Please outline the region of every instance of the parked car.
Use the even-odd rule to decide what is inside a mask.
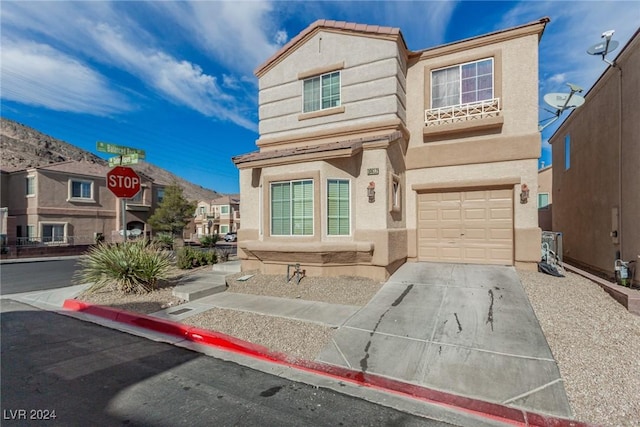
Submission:
[[[233,242],[237,240],[237,236],[236,232],[230,232],[225,235],[224,240],[227,242]]]

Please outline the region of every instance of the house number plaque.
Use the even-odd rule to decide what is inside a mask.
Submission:
[[[368,168],[367,171],[367,175],[379,175],[379,168]]]

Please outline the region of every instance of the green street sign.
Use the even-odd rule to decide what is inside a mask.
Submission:
[[[145,159],[145,151],[143,150],[133,148],[109,143],[105,142],[97,141],[97,150],[101,152],[112,154],[121,155],[119,156],[126,155],[137,154],[139,159]]]
[[[128,165],[137,164],[139,159],[139,154],[128,154],[130,155],[125,155],[113,157],[108,159],[110,167],[119,166],[124,166]]]

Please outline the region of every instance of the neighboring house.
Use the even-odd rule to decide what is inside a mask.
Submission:
[[[620,52],[613,67],[609,66],[585,96],[585,104],[572,112],[551,138],[553,162],[553,230],[563,233],[564,260],[593,271],[613,277],[615,259],[640,261],[640,182],[640,40],[638,30]]]
[[[354,275],[384,279],[406,261],[433,261],[514,265],[533,267],[540,257],[540,230],[537,224],[537,162],[542,144],[538,130],[538,42],[549,19],[545,18],[529,24],[420,51],[409,51],[398,28],[319,20],[300,33],[255,71],[259,81],[259,151],[233,157],[240,172],[240,186],[243,203],[238,253],[244,269],[258,269],[267,273],[284,273],[287,265],[299,263],[308,275]]]
[[[537,201],[538,205],[538,226],[544,231],[553,231],[552,218],[552,172],[553,170],[551,165],[538,170],[538,197]]]
[[[240,199],[239,195],[225,195],[212,200],[210,202],[200,201],[198,202],[194,219],[196,237],[201,237],[202,235],[215,234],[223,235],[229,232],[236,232],[240,227]]]
[[[108,241],[121,239],[122,219],[122,203],[106,186],[106,175],[110,168],[97,164],[69,161],[49,165],[2,173],[2,202],[12,225],[7,227],[8,245],[20,245],[41,243],[50,244],[86,244],[95,242],[97,236],[102,236]],[[126,228],[133,236],[150,234],[151,230],[147,223],[148,218],[163,195],[163,187],[155,185],[150,178],[139,173],[142,183],[142,189],[135,197],[125,200]]]

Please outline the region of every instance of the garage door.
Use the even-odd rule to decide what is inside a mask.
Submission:
[[[420,261],[429,261],[509,265],[513,265],[513,213],[512,188],[495,190],[425,193],[418,194],[418,257]]]

